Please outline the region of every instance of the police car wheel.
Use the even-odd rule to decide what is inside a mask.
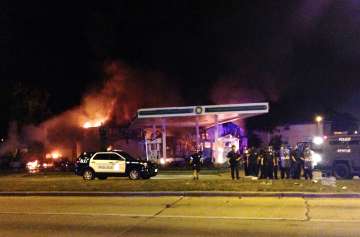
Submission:
[[[95,177],[95,175],[93,171],[89,169],[90,170],[86,170],[83,174],[83,179],[86,180],[93,180]]]
[[[134,169],[130,171],[129,175],[129,179],[134,180],[136,180],[140,178],[140,174],[138,170]]]

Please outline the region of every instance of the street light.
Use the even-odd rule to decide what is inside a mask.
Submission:
[[[315,117],[315,120],[318,124],[319,123],[323,121],[323,117],[319,115]]]
[[[319,115],[318,114],[315,118],[317,129],[317,134],[318,136],[322,136],[322,131],[321,126],[320,126],[323,120],[323,117]]]

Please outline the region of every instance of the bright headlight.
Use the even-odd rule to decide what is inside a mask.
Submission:
[[[313,143],[316,145],[320,145],[324,143],[324,139],[321,137],[317,136],[313,138]]]
[[[319,154],[315,152],[312,153],[313,164],[314,166],[321,162],[322,160],[322,156]]]

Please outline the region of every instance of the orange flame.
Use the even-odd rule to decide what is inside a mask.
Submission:
[[[57,159],[62,157],[62,154],[57,150],[55,150],[50,153],[46,154],[46,158],[49,159]]]
[[[90,128],[95,128],[99,127],[103,125],[104,121],[96,120],[98,121],[88,121],[83,124],[83,128],[87,129]]]

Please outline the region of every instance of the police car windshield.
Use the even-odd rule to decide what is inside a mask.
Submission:
[[[90,153],[84,153],[79,156],[78,159],[90,159],[94,153],[92,152],[88,152]]]
[[[129,154],[125,152],[117,152],[128,161],[137,161],[137,159],[136,159]]]

